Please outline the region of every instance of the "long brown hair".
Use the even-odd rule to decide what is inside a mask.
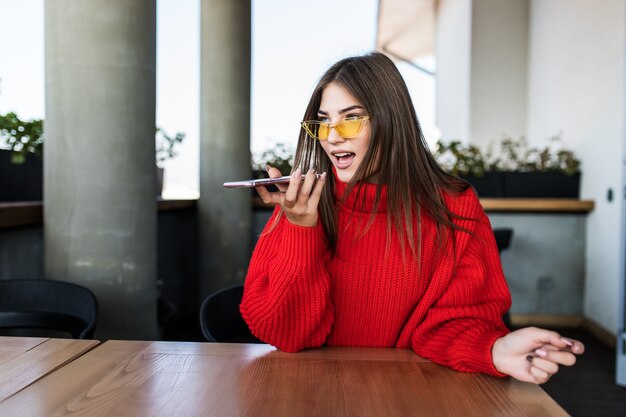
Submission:
[[[421,227],[422,209],[437,223],[437,232],[440,242],[446,230],[463,230],[451,220],[456,217],[446,206],[441,192],[458,193],[468,189],[468,184],[448,174],[441,169],[429,151],[405,83],[394,63],[385,55],[377,52],[366,55],[347,58],[336,63],[323,75],[314,90],[302,120],[317,120],[323,90],[331,83],[339,85],[362,105],[370,117],[371,135],[369,149],[346,189],[346,196],[356,186],[359,193],[362,182],[368,175],[376,170],[379,182],[370,223],[374,220],[375,213],[380,201],[382,187],[387,185],[388,238],[391,234],[391,226],[395,227],[402,247],[406,238],[414,255],[420,252],[421,248],[416,247],[412,230],[415,217]],[[332,164],[318,141],[308,137],[305,131],[301,130],[293,166],[305,169],[314,164],[319,172],[330,172]],[[319,205],[320,218],[332,253],[336,250],[338,236],[334,179],[333,175],[327,175],[327,183],[323,190]]]

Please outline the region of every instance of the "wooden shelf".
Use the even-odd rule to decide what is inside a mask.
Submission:
[[[43,206],[42,202],[15,202],[13,203],[0,203],[0,228],[15,227],[38,225],[42,224],[43,216]]]
[[[594,210],[594,202],[590,200],[564,199],[522,199],[500,198],[485,198],[479,199],[485,211],[491,213],[499,212],[504,213],[588,213]],[[30,226],[42,225],[43,221],[43,202],[24,202],[0,203],[0,228]],[[194,209],[197,205],[197,200],[166,200],[158,199],[158,208],[159,212],[177,210]],[[253,200],[253,206],[258,209],[266,209],[271,210],[273,206],[266,206],[258,198]]]
[[[486,212],[505,212],[528,213],[538,212],[549,213],[588,213],[594,210],[594,202],[590,200],[566,199],[526,199],[504,198],[481,198],[480,202]]]
[[[43,202],[39,201],[23,202],[0,203],[0,228],[32,226],[38,226],[43,224]],[[197,206],[197,199],[183,200],[164,200],[160,198],[157,201],[159,212],[193,209]]]
[[[588,213],[594,210],[594,202],[590,200],[566,199],[525,199],[503,198],[483,198],[479,200],[485,211],[489,213],[499,212],[520,213]],[[253,207],[257,209],[273,210],[273,206],[264,204],[260,198],[256,197],[253,200]]]
[[[169,211],[173,211],[189,209],[196,209],[198,200],[196,199],[166,199],[158,198],[158,212]]]

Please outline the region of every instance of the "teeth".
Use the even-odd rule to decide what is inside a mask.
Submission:
[[[338,153],[334,155],[334,156],[338,158],[345,157],[351,155],[351,153]]]

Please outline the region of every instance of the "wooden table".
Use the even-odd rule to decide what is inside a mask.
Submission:
[[[498,379],[483,375],[458,373],[420,358],[409,350],[385,349],[327,348],[292,354],[277,351],[269,345],[223,344],[172,342],[108,341],[0,403],[0,416],[53,416],[76,415],[103,416],[319,416],[540,416],[560,416],[567,415],[540,387],[507,379]]]
[[[0,337],[0,401],[4,400],[71,361],[82,354],[96,346],[100,342],[92,340],[84,340],[37,338],[16,337]]]

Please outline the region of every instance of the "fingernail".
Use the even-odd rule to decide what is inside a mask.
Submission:
[[[315,171],[316,170],[312,167],[309,169],[309,173],[314,173]]]
[[[299,177],[301,174],[301,170],[302,169],[298,168],[294,171],[293,176],[295,177]]]
[[[266,165],[265,168],[266,172],[270,172],[269,171],[271,167],[270,165]]]
[[[571,347],[572,345],[573,347],[573,342],[570,340],[562,337],[561,340],[562,342]]]
[[[528,355],[527,354],[526,359],[528,362],[532,362],[533,358],[533,356],[532,355]]]
[[[536,350],[535,351],[535,352],[537,355],[542,357],[546,357],[548,353],[544,350],[542,349],[538,349]]]

